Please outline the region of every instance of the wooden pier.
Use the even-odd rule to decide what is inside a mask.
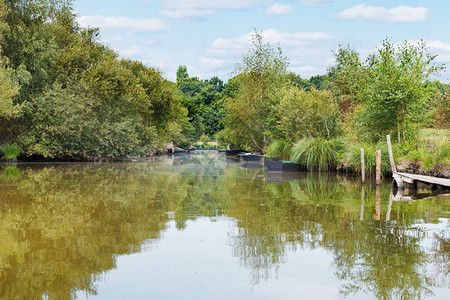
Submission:
[[[432,188],[436,188],[441,187],[445,188],[450,189],[450,179],[433,177],[431,176],[419,175],[407,173],[397,172],[392,175],[399,189],[404,187],[404,183],[408,183],[411,187],[417,189],[417,183],[419,182],[427,184],[432,186]]]

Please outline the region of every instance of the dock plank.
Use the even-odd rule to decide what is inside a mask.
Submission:
[[[412,174],[408,173],[397,172],[398,175],[402,176],[402,179],[407,178],[403,180],[408,181],[407,179],[411,179],[426,183],[439,185],[441,186],[450,187],[450,179],[441,178],[429,176]]]

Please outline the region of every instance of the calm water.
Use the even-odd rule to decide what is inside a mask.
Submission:
[[[371,185],[361,186],[356,179],[330,174],[269,175],[258,165],[244,166],[212,151],[190,155],[156,158],[150,162],[93,164],[87,163],[20,165],[16,167],[0,166],[0,299],[286,299],[421,299],[448,299],[450,278],[450,196],[443,196],[407,202],[394,201],[388,181],[378,189]]]

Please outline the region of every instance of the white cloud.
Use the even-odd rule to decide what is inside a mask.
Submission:
[[[204,17],[216,14],[220,10],[235,10],[246,9],[254,6],[266,4],[272,2],[269,0],[162,0],[164,9],[159,12],[159,15],[168,17],[181,19],[184,18],[195,18]],[[145,1],[149,3],[149,0]]]
[[[217,12],[215,10],[207,9],[175,9],[171,10],[160,10],[159,15],[171,18],[181,19],[184,18],[195,18],[204,17],[212,15],[213,15]]]
[[[119,51],[121,56],[126,57],[134,57],[140,55],[144,52],[143,48],[142,48],[138,46],[134,45],[135,46],[128,47],[124,49],[120,50]]]
[[[167,23],[159,19],[134,19],[123,17],[109,16],[94,15],[90,16],[82,16],[77,18],[77,19],[81,26],[87,27],[88,26],[94,27],[98,27],[104,30],[126,30],[136,32],[154,32],[166,30],[169,26]]]
[[[266,10],[266,14],[271,15],[286,15],[290,14],[293,10],[293,9],[291,6],[287,5],[283,5],[276,3],[275,4],[271,6]]]
[[[400,6],[395,8],[389,9],[385,8],[381,6],[376,7],[372,6],[367,6],[362,4],[343,10],[337,14],[338,18],[345,19],[352,19],[360,21],[385,22],[390,23],[404,23],[419,22],[426,21],[428,17],[429,12],[427,8],[423,7],[418,7]]]
[[[299,2],[305,6],[311,7],[318,6],[326,6],[330,4],[331,2],[335,2],[337,0],[299,0]]]
[[[243,9],[258,5],[264,4],[264,2],[269,2],[265,0],[261,1],[262,0],[163,0],[163,4],[165,7],[177,9]]]
[[[202,70],[207,70],[209,71],[214,70],[225,67],[228,63],[226,60],[222,59],[213,58],[207,57],[203,57],[199,59],[199,63]]]

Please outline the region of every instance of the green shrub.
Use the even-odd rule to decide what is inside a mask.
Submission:
[[[274,159],[289,160],[290,158],[291,151],[292,145],[289,143],[284,141],[278,140],[279,141],[275,141],[269,145],[267,153],[270,158]]]
[[[343,149],[344,144],[341,139],[332,139],[328,140],[321,138],[310,139],[303,139],[299,141],[293,146],[291,154],[291,160],[295,162],[305,164],[308,170],[316,170],[322,171],[329,170],[337,166]]]
[[[15,144],[12,144],[6,143],[2,146],[3,158],[4,158],[8,161],[13,161],[17,160],[17,157],[21,154],[21,150],[20,147]]]

